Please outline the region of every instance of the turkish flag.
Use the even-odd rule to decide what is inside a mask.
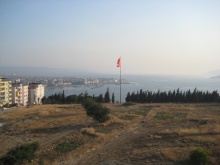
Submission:
[[[121,67],[121,57],[120,57],[117,62],[117,67]]]

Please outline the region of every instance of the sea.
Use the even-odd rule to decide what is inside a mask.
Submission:
[[[159,90],[162,92],[171,90],[172,92],[175,88],[175,90],[179,88],[182,91],[186,91],[190,89],[192,91],[196,88],[198,90],[211,92],[215,90],[220,91],[220,79],[216,79],[208,77],[190,76],[172,76],[144,75],[127,75],[123,76],[122,74],[122,78],[127,80],[130,83],[126,84],[122,84],[121,87],[121,101],[124,102],[128,92],[131,92],[129,93],[140,91],[141,89],[144,91],[151,91],[155,92]],[[103,97],[108,87],[110,92],[110,96],[114,93],[116,102],[120,100],[120,85],[112,84],[104,84],[106,85],[96,86],[90,86],[68,87],[47,87],[45,93],[46,97],[56,93],[60,93],[65,92],[65,96],[72,95],[78,95],[87,91],[89,95],[94,96],[92,95],[98,96],[103,93]],[[118,77],[114,77],[112,78],[116,78]],[[108,77],[111,78],[113,77]]]

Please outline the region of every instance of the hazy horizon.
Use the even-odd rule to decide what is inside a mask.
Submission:
[[[0,1],[0,66],[15,67],[41,67],[71,69],[94,73],[107,74],[118,74],[120,69],[116,67],[117,58],[122,57],[122,70],[123,74],[131,74],[146,75],[150,74],[171,75],[202,75],[211,71],[220,70],[220,49],[219,45],[220,37],[220,1],[216,0],[203,0],[199,1],[195,0],[178,1],[172,0],[164,1],[160,0],[156,1],[140,0],[135,1],[129,0],[113,0],[109,1],[93,0],[76,1],[76,0],[59,1],[55,0],[39,1],[17,0],[9,0],[7,1]]]
[[[0,77],[16,75],[14,76],[30,76],[45,77],[43,76],[50,77],[66,77],[64,76],[70,77],[74,76],[79,77],[87,77],[87,78],[91,77],[95,77],[110,78],[115,77],[115,78],[120,76],[120,72],[114,73],[104,73],[87,71],[71,69],[61,68],[38,67],[4,67],[0,66]],[[122,78],[125,78],[129,76],[138,77],[159,77],[164,77],[189,78],[200,78],[211,78],[220,75],[220,70],[216,70],[216,71],[207,72],[207,73],[200,75],[189,75],[169,74],[136,74],[122,73]]]

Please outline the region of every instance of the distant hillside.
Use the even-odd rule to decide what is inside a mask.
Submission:
[[[211,71],[205,74],[211,77],[216,77],[220,76],[220,70],[213,70],[215,71]]]
[[[216,79],[220,79],[220,74],[219,76],[214,76],[210,78]]]

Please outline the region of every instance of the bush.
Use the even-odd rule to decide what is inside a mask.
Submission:
[[[82,104],[85,109],[87,109],[94,105],[95,103],[93,100],[89,99],[88,100],[83,102]]]
[[[101,123],[102,123],[110,119],[109,115],[108,117],[109,111],[109,109],[105,107],[99,106],[101,107],[99,107],[96,109],[95,109],[93,117],[93,119]]]
[[[21,164],[22,164],[23,161],[27,161],[28,160],[29,162],[34,159],[36,150],[38,149],[39,145],[39,143],[35,142],[34,143],[26,144],[19,146],[16,147],[11,149],[7,154],[0,158],[0,164],[8,165]]]
[[[206,165],[210,163],[209,155],[210,155],[209,151],[202,148],[198,148],[192,152],[190,156],[190,162],[194,165]]]
[[[95,120],[101,123],[102,123],[110,119],[111,118],[107,115],[110,113],[109,109],[105,107],[100,104],[92,102],[88,101],[90,102],[85,102],[83,105],[86,110],[88,116],[92,117]]]
[[[78,141],[70,140],[71,141],[66,141],[57,145],[56,148],[56,150],[62,153],[68,152],[73,150],[80,146],[82,143]]]

